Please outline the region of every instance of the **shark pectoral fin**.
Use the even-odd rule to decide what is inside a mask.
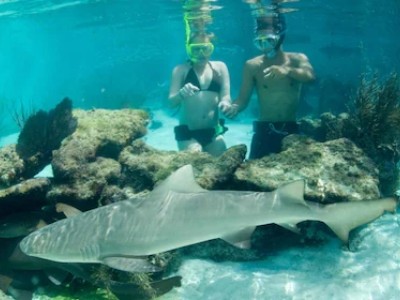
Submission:
[[[127,257],[112,256],[108,257],[101,258],[101,262],[109,267],[123,271],[132,272],[158,272],[162,270],[161,268],[154,265],[149,262],[146,257]]]
[[[278,223],[280,224],[276,224],[288,230],[297,234],[300,234],[300,231],[296,224],[286,223]]]
[[[241,230],[230,233],[220,237],[222,239],[232,245],[239,248],[244,249],[250,249],[250,242],[251,236],[254,231],[256,227],[254,226],[250,226],[252,227],[247,227]]]

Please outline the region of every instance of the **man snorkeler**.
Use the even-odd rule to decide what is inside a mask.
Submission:
[[[306,55],[299,53],[283,52],[282,47],[286,31],[286,24],[283,15],[277,12],[271,12],[267,14],[258,16],[256,20],[256,36],[253,43],[263,54],[247,61],[244,66],[241,88],[238,98],[232,103],[224,102],[221,106],[221,110],[227,117],[232,118],[247,107],[254,88],[257,94],[259,109],[259,118],[253,125],[254,134],[252,140],[249,158],[253,159],[260,158],[268,154],[280,152],[283,138],[289,134],[298,133],[296,118],[302,84],[314,80],[314,71]]]

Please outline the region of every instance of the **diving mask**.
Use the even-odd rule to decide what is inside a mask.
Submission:
[[[188,54],[190,58],[197,58],[206,56],[206,57],[210,56],[213,52],[214,50],[214,46],[212,43],[208,42],[206,43],[197,43],[187,44],[186,49]]]
[[[267,35],[262,35],[258,36],[254,39],[254,43],[257,48],[262,51],[268,51],[276,48],[278,45],[281,38],[281,36],[276,34],[265,34]]]

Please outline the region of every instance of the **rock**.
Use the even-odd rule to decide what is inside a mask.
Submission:
[[[118,110],[108,110],[100,109],[90,111],[78,110],[74,110],[73,115],[78,121],[78,125],[76,131],[70,136],[64,140],[60,148],[53,153],[53,157],[52,164],[54,176],[54,188],[48,193],[48,198],[53,201],[59,200],[64,202],[69,200],[78,202],[82,201],[91,200],[91,205],[97,201],[102,191],[107,184],[115,184],[119,179],[121,170],[117,159],[122,149],[132,143],[132,141],[145,135],[148,117],[144,111],[128,109]]]
[[[49,189],[51,184],[49,179],[45,178],[40,178],[36,179],[30,179],[2,190],[0,190],[0,217],[14,212],[21,211],[26,211],[33,210],[39,208],[46,203],[46,194]]]
[[[0,149],[0,188],[5,188],[10,186],[19,182],[24,171],[24,162],[19,156],[16,151],[16,145],[9,145]]]
[[[117,161],[108,158],[98,157],[94,162],[83,165],[82,170],[74,174],[73,180],[54,183],[53,186],[47,195],[47,199],[52,203],[61,202],[68,203],[82,210],[90,209],[98,206],[97,202],[106,186],[117,182],[121,174],[121,166]]]
[[[236,171],[235,178],[241,189],[271,191],[286,182],[301,179],[306,179],[305,199],[325,203],[348,201],[372,200],[380,197],[379,188],[378,170],[372,160],[368,157],[348,139],[343,138],[330,141],[324,143],[318,142],[304,136],[291,135],[284,139],[283,146],[284,150],[280,153],[267,156],[261,159],[248,162]]]
[[[321,125],[321,120],[319,119],[313,119],[306,117],[301,119],[300,119],[298,123],[299,125],[299,131],[307,136],[312,137],[314,140],[319,141],[324,141],[325,139],[325,134]]]
[[[246,145],[241,145],[230,148],[224,154],[219,157],[214,157],[204,152],[195,152],[183,151],[179,152],[173,151],[160,151],[148,146],[143,141],[137,140],[131,146],[124,149],[121,154],[119,160],[122,166],[122,180],[123,184],[132,187],[135,192],[139,192],[153,189],[156,183],[164,179],[174,171],[183,165],[190,164],[197,170],[196,177],[199,183],[203,188],[210,189],[215,189],[223,186],[231,180],[235,170],[242,164],[246,154]]]

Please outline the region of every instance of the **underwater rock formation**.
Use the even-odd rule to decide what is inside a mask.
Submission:
[[[204,152],[196,153],[185,151],[160,151],[149,146],[141,139],[146,133],[148,115],[141,110],[112,110],[73,111],[73,116],[77,121],[77,127],[74,133],[63,140],[61,147],[53,152],[52,166],[54,173],[54,179],[40,179],[24,180],[24,162],[17,154],[13,145],[0,150],[2,176],[0,180],[0,185],[6,187],[21,182],[0,192],[0,215],[9,216],[21,207],[28,211],[37,210],[50,203],[65,202],[84,210],[126,199],[153,190],[154,186],[183,165],[190,164],[194,166],[196,182],[207,190],[249,190],[270,191],[287,181],[303,178],[307,180],[305,199],[326,203],[346,201],[359,201],[379,198],[378,181],[378,172],[373,161],[351,141],[337,135],[339,123],[334,121],[340,118],[340,124],[345,124],[347,119],[345,114],[335,117],[327,114],[320,120],[304,121],[301,125],[311,133],[318,133],[321,141],[328,136],[333,140],[327,142],[319,142],[303,136],[291,135],[284,140],[284,149],[281,153],[268,156],[258,160],[245,161],[246,146],[242,145],[231,147],[221,157],[214,157]],[[180,249],[173,254],[169,252],[163,255],[173,255],[174,259],[165,263],[167,267],[176,266],[183,255],[190,255],[218,260],[255,260],[265,255],[265,241],[274,237],[282,241],[282,234],[269,231],[265,234],[262,230],[252,238],[256,247],[252,250],[242,250],[227,246],[224,242],[216,240]],[[286,240],[293,240],[292,235]]]
[[[50,163],[52,156],[52,151],[59,148],[63,139],[74,132],[76,125],[76,121],[72,114],[72,101],[66,97],[64,100],[57,105],[54,109],[47,112],[41,110],[30,116],[27,120],[19,136],[16,150],[19,156],[24,160],[25,168],[23,176],[28,179],[33,176]]]
[[[5,189],[0,190],[0,216],[2,216],[19,211],[25,211],[34,210],[40,207],[46,203],[46,194],[49,189],[51,185],[49,179],[45,178],[38,178],[36,179],[30,179],[17,184]]]
[[[117,183],[119,179],[121,171],[120,166],[117,160],[119,155],[123,148],[129,145],[132,141],[145,135],[148,116],[144,111],[127,109],[121,110],[107,110],[99,109],[90,111],[74,110],[73,115],[78,121],[78,125],[76,131],[70,136],[64,140],[60,148],[53,153],[53,157],[52,164],[54,176],[54,187],[49,193],[48,198],[55,202],[58,199],[65,201],[69,200],[74,201],[88,200],[97,201],[102,191],[107,184]]]
[[[180,167],[187,164],[193,165],[198,172],[197,181],[203,188],[210,189],[215,189],[225,187],[229,183],[235,170],[243,163],[246,153],[246,145],[240,145],[229,148],[224,154],[219,157],[214,157],[204,152],[195,152],[183,151],[179,152],[173,151],[160,151],[148,146],[142,141],[138,140],[133,143],[132,146],[125,148],[121,155],[119,160],[122,166],[122,180],[124,185],[128,185],[136,191],[151,190],[156,182],[164,179],[174,171]]]
[[[16,145],[8,145],[0,149],[0,188],[6,188],[18,182],[19,182],[25,167],[24,162],[17,153],[16,149]]]
[[[364,76],[358,89],[357,94],[349,103],[349,111],[336,116],[330,113],[321,114],[320,121],[314,121],[303,119],[301,122],[301,127],[305,133],[321,141],[325,141],[344,137],[350,139],[370,157],[375,163],[379,171],[379,179],[380,183],[379,187],[383,195],[393,195],[397,188],[400,181],[400,174],[397,165],[400,161],[400,87],[398,75],[394,73],[385,80],[381,80],[375,75],[370,81]]]
[[[258,160],[249,161],[236,171],[235,179],[243,190],[254,190],[271,191],[275,189],[282,183],[302,178],[306,178],[306,186],[305,199],[325,203],[348,201],[372,200],[380,197],[378,186],[378,172],[373,161],[366,156],[353,142],[344,138],[321,143],[301,135],[291,135],[284,139],[283,152],[271,155]]]

